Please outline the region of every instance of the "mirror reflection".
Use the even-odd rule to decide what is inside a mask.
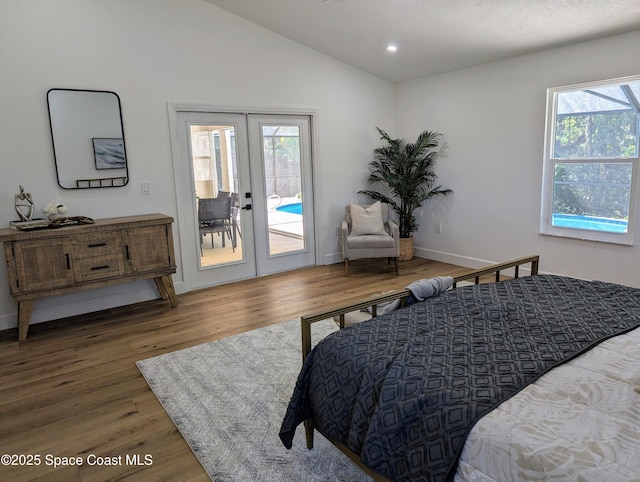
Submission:
[[[47,98],[58,184],[65,189],[76,189],[125,186],[128,181],[128,170],[119,96],[113,92],[69,89],[51,89],[47,94]]]

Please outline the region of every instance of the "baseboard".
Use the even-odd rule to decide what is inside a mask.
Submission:
[[[433,260],[470,268],[471,269],[477,269],[485,267],[489,265],[504,262],[509,260],[489,260],[440,251],[425,248],[415,247],[415,256],[421,258]],[[324,256],[324,264],[329,265],[343,262],[342,253],[329,253]],[[521,276],[530,275],[530,265],[524,265],[520,267]],[[506,270],[504,274],[511,276],[513,275],[513,270]]]
[[[484,267],[488,265],[497,263],[499,261],[488,260],[460,255],[453,253],[446,252],[423,248],[415,247],[415,255],[419,257],[447,263],[470,268],[472,269],[476,269]]]
[[[484,267],[488,265],[497,263],[498,262],[465,256],[434,250],[417,247],[415,247],[415,256],[421,258],[433,260],[470,268],[475,269]],[[343,263],[343,258],[342,253],[329,253],[324,256],[324,265]]]
[[[415,257],[428,259],[470,268],[475,269],[483,268],[489,265],[509,261],[504,259],[500,260],[490,260],[478,258],[430,249],[415,247]],[[326,265],[344,262],[343,261],[342,253],[329,253],[324,256],[324,264]],[[530,266],[526,265],[521,267],[522,275],[530,274]],[[504,273],[509,275],[509,272]]]
[[[341,252],[339,253],[333,253],[325,254],[324,259],[324,265],[329,265],[333,264],[342,263],[343,261],[343,257]]]
[[[497,262],[465,256],[439,251],[417,247],[415,247],[415,256],[418,257],[457,265],[476,269]],[[329,253],[324,256],[324,264],[326,265],[340,263],[344,260],[341,252],[338,253]]]
[[[8,313],[0,315],[0,331],[2,331],[17,327],[17,313],[13,312],[12,313]]]
[[[459,255],[452,253],[445,252],[421,248],[415,248],[415,252],[416,256],[424,258],[456,265],[475,269],[483,268],[489,265],[509,261],[509,259],[495,260],[489,260]],[[520,266],[519,270],[520,276],[530,275],[531,271],[530,264]],[[508,276],[513,276],[514,272],[513,268],[505,271],[504,274]]]

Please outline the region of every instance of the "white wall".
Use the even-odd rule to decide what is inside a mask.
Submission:
[[[14,197],[20,184],[33,195],[38,212],[49,202],[62,202],[70,207],[68,215],[83,215],[98,218],[157,212],[177,217],[168,118],[167,103],[310,109],[318,112],[316,161],[322,189],[317,194],[322,207],[322,217],[316,220],[325,236],[319,240],[324,255],[317,262],[335,261],[340,249],[332,227],[341,221],[344,205],[356,198],[356,191],[366,186],[366,166],[378,141],[375,125],[393,130],[393,85],[276,35],[229,14],[201,0],[0,0],[0,87],[1,97],[0,136],[2,174],[0,178],[0,226],[5,227],[15,218]],[[53,87],[116,91],[121,98],[130,180],[125,188],[70,191],[57,187],[46,103],[46,92]],[[36,301],[32,322],[41,321],[157,297],[153,283],[143,282]],[[17,306],[9,294],[5,264],[0,262],[0,329],[15,327]],[[178,228],[174,227],[178,272],[174,278],[179,292],[182,280]],[[140,182],[151,182],[152,195],[141,196]]]
[[[639,286],[640,248],[547,237],[538,234],[546,88],[640,73],[640,31],[396,85],[392,85],[233,16],[201,0],[0,0],[0,147],[0,227],[15,219],[14,198],[21,183],[34,197],[38,211],[50,201],[70,205],[70,214],[97,218],[155,212],[177,216],[167,110],[167,103],[310,109],[318,112],[317,134],[320,218],[321,263],[339,261],[339,245],[332,228],[342,219],[343,206],[358,197],[356,192],[364,187],[372,149],[379,144],[374,125],[404,137],[412,137],[425,128],[442,131],[452,148],[438,167],[441,183],[456,190],[453,198],[431,203],[420,215],[421,230],[416,235],[417,255],[474,266],[483,261],[497,261],[532,253],[541,253],[542,270],[587,278],[597,278]],[[57,187],[45,98],[48,88],[111,89],[121,96],[130,178],[128,187],[112,189],[69,191]],[[36,301],[33,322],[37,322],[157,297],[153,283],[136,283]],[[0,329],[16,326],[16,305],[9,293],[5,264],[0,262]],[[179,292],[183,281],[177,225],[174,230],[179,267],[175,279]],[[140,182],[151,182],[152,195],[141,196]],[[445,232],[436,236],[433,223],[442,222]]]
[[[439,182],[455,191],[454,198],[433,202],[420,213],[421,228],[416,237],[417,253],[429,258],[455,262],[469,266],[477,266],[480,260],[496,262],[531,254],[541,254],[541,270],[589,279],[600,279],[640,287],[640,245],[630,247],[538,235],[541,193],[543,150],[547,88],[597,80],[640,74],[640,30],[631,33],[570,46],[396,85],[396,135],[413,139],[423,129],[437,130],[443,133],[450,146],[448,158],[441,161],[438,166]],[[437,221],[443,224],[443,234],[434,234]]]

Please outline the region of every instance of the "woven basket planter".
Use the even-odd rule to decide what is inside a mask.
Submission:
[[[409,238],[399,238],[400,246],[400,251],[398,261],[408,261],[414,258],[414,241],[413,236]]]

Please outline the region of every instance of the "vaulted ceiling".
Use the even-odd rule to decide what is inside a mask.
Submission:
[[[204,0],[210,3],[274,32],[392,82],[398,82],[422,77],[633,30],[640,29],[640,0]],[[398,48],[394,53],[386,50],[390,43]]]

